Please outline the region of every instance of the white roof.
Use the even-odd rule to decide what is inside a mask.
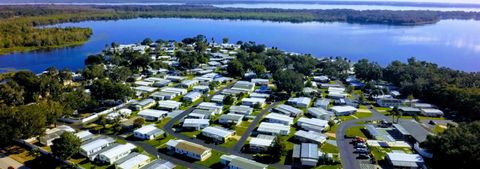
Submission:
[[[252,93],[248,96],[255,98],[267,98],[271,95],[263,93],[262,93],[253,92],[255,93]]]
[[[267,99],[263,98],[245,98],[241,100],[243,101],[241,102],[245,102],[260,103],[265,103],[265,100]]]
[[[440,109],[428,108],[422,108],[421,110],[426,113],[433,114],[443,114],[443,111],[439,110]]]
[[[298,119],[297,124],[301,123],[304,124],[309,124],[311,125],[325,127],[327,124],[328,126],[328,121],[320,119],[314,118],[308,118],[302,117]]]
[[[135,91],[136,90],[147,92],[152,92],[158,89],[154,87],[144,86],[137,86],[139,87],[135,87]]]
[[[397,153],[396,153],[387,153],[388,158],[395,164],[396,163],[405,163],[403,164],[411,163],[415,163],[419,162],[423,163],[424,161],[422,157],[420,155],[416,154]]]
[[[158,106],[160,107],[173,108],[181,106],[182,103],[180,102],[175,101],[171,100],[161,100],[163,101],[158,101]]]
[[[200,103],[197,107],[197,108],[204,109],[204,108],[209,109],[213,109],[211,108],[218,109],[223,109],[223,106],[217,105],[216,103],[210,102],[204,102]]]
[[[204,124],[209,125],[209,119],[185,119],[183,123],[183,125],[190,124],[195,125],[200,124]]]
[[[228,130],[224,128],[218,127],[212,127],[211,126],[204,128],[202,131],[202,132],[207,133],[212,135],[216,135],[224,138],[229,136],[233,135],[234,131]]]
[[[145,155],[136,153],[138,154],[137,155],[117,165],[119,166],[116,167],[124,169],[129,169],[134,168],[143,163],[147,161],[151,158]]]
[[[273,142],[275,137],[261,137],[261,135],[259,135],[259,136],[251,138],[250,142],[249,143],[250,145],[259,146],[267,147],[272,145]]]
[[[146,109],[141,111],[137,114],[140,116],[144,116],[157,117],[157,118],[160,117],[165,114],[169,114],[167,113],[169,112],[165,111],[150,109]]]
[[[193,89],[196,90],[194,89],[204,90],[208,89],[209,90],[210,89],[209,86],[201,85],[197,86],[194,86]]]
[[[82,149],[87,152],[91,152],[89,151],[96,149],[100,147],[102,147],[112,142],[112,141],[105,138],[101,138],[103,139],[98,139],[91,142],[87,143],[83,145],[81,145],[81,149]]]
[[[84,131],[79,131],[78,133],[74,134],[81,139],[84,138],[91,136],[92,136],[94,135],[90,132],[86,130],[82,130]]]
[[[190,92],[183,97],[192,98],[196,98],[201,97],[202,94],[200,92],[192,91],[194,92]]]
[[[277,123],[261,122],[257,130],[262,132],[277,133],[277,134],[281,132],[282,131],[288,131],[290,130],[290,126],[279,124]]]
[[[316,132],[312,131],[308,131],[300,130],[295,133],[295,136],[304,138],[320,143],[322,143],[326,141],[327,137],[326,135]]]
[[[229,112],[252,112],[253,110],[254,109],[248,106],[242,105],[238,105],[240,106],[231,106],[229,110],[231,111]]]
[[[156,127],[153,124],[151,125],[144,126],[140,128],[135,130],[134,132],[140,133],[143,134],[147,134],[153,131],[158,130],[160,129]]]
[[[353,107],[354,106],[350,106],[346,105],[348,106],[335,106],[331,107],[332,110],[336,112],[346,112],[357,111],[357,108]]]
[[[288,102],[291,102],[297,104],[301,103],[302,104],[306,104],[306,105],[310,104],[311,100],[311,98],[305,97],[300,97],[296,98],[292,98],[288,99]]]
[[[153,82],[149,81],[136,81],[135,84],[141,86],[149,86],[153,84]]]
[[[264,117],[266,118],[276,120],[288,122],[289,124],[293,124],[293,122],[294,118],[291,117],[286,115],[275,113],[271,113],[266,116]]]
[[[135,148],[136,148],[136,146],[130,143],[125,143],[127,144],[120,144],[104,152],[103,152],[99,154],[108,158],[110,158],[114,157],[119,154],[123,154],[124,152],[128,152]]]
[[[165,87],[160,90],[166,92],[182,93],[186,93],[187,91],[187,89],[177,88],[169,87]]]

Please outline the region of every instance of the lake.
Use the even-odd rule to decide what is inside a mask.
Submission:
[[[415,57],[419,60],[425,60],[449,67],[466,71],[480,71],[480,22],[469,20],[444,20],[436,24],[420,26],[405,26],[371,25],[340,23],[320,23],[316,22],[298,23],[255,21],[196,19],[158,18],[154,19],[138,19],[111,21],[90,21],[75,23],[69,23],[57,25],[63,27],[68,26],[91,27],[93,31],[93,35],[90,40],[83,45],[74,47],[42,51],[8,54],[0,57],[0,69],[4,71],[14,69],[28,69],[38,73],[50,66],[61,68],[66,67],[72,70],[82,69],[84,65],[83,61],[88,55],[98,53],[108,44],[115,42],[123,44],[139,42],[148,36],[155,40],[159,38],[166,40],[172,39],[179,41],[186,37],[191,37],[201,33],[209,38],[214,37],[218,42],[224,37],[229,37],[231,42],[241,41],[253,41],[270,46],[274,46],[289,52],[309,53],[319,57],[330,56],[343,56],[355,60],[366,58],[385,65],[394,60],[406,61],[410,57]]]

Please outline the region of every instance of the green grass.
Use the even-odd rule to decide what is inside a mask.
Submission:
[[[202,132],[200,131],[187,131],[183,132],[179,132],[182,134],[191,138],[196,138],[194,137]]]
[[[340,164],[336,164],[332,165],[321,165],[313,169],[341,169],[342,167],[342,165]]]
[[[215,150],[212,150],[212,154],[209,158],[204,161],[198,161],[194,163],[196,163],[204,166],[209,167],[215,164],[215,163],[219,163],[220,161],[220,156],[223,155],[223,154]]]
[[[244,134],[251,123],[250,121],[243,121],[239,124],[241,125],[236,126],[235,129],[236,135],[241,136]]]
[[[162,120],[157,122],[156,125],[156,127],[161,128],[163,128],[166,124],[166,122],[167,124],[169,120],[170,122],[171,118],[169,117],[167,117],[163,119]]]
[[[366,138],[365,134],[360,130],[364,128],[363,126],[356,126],[354,127],[348,128],[346,131],[346,136],[349,137],[353,137],[357,136],[361,137]]]
[[[322,152],[329,153],[338,153],[338,148],[335,146],[328,143],[324,143],[321,147],[322,148],[320,148]]]
[[[148,144],[152,146],[157,148],[161,146],[167,142],[172,139],[174,139],[174,137],[170,135],[165,136],[167,137],[162,137],[156,138],[152,140],[150,140],[144,141]]]
[[[124,144],[128,143],[127,142],[127,141],[117,138],[115,139],[117,143]]]
[[[362,112],[358,112],[353,115],[360,119],[363,118],[367,118],[372,116],[374,114],[372,113]]]
[[[351,115],[347,116],[338,116],[338,118],[342,121],[347,121],[355,119],[357,118],[355,118]]]
[[[225,143],[219,145],[223,147],[230,148],[234,147],[238,142],[238,140],[236,139],[230,138],[230,139],[225,142]]]
[[[438,125],[435,125],[434,129],[433,127],[433,132],[436,134],[440,134],[444,132],[446,129],[441,127],[441,126],[437,124]]]

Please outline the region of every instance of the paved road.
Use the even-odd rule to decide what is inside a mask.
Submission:
[[[241,152],[241,150],[247,139],[251,134],[264,115],[274,107],[280,103],[281,102],[275,102],[272,104],[267,108],[262,110],[255,118],[251,123],[246,131],[241,137],[240,139],[234,147],[234,151],[239,152]]]
[[[337,141],[337,145],[339,149],[340,156],[343,168],[350,169],[360,169],[361,167],[356,158],[356,154],[353,153],[354,150],[352,145],[350,143],[351,141],[352,140],[344,137],[347,129],[355,126],[359,126],[360,125],[356,122],[361,122],[375,120],[388,120],[388,117],[387,117],[380,113],[371,106],[368,106],[373,115],[371,117],[359,119],[356,119],[340,123],[336,131]]]
[[[28,169],[28,167],[27,167],[15,160],[9,157],[4,154],[0,153],[0,169],[9,169],[7,168],[12,167],[18,169]]]

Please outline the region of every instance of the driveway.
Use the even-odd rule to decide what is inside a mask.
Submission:
[[[344,137],[347,129],[355,126],[359,126],[360,125],[356,122],[361,122],[375,120],[388,120],[388,117],[387,117],[380,113],[371,106],[368,106],[373,115],[370,117],[366,118],[356,119],[340,123],[336,130],[337,142],[337,146],[339,149],[340,157],[342,164],[343,168],[348,169],[359,169],[361,168],[359,163],[357,159],[356,160],[357,155],[353,153],[353,146],[349,143],[353,140]]]
[[[241,150],[247,139],[251,134],[264,115],[274,107],[280,103],[281,102],[275,102],[265,109],[262,110],[255,118],[251,123],[246,131],[241,137],[240,139],[234,147],[234,151],[239,152],[241,152]]]
[[[8,169],[8,167],[12,167],[16,169],[28,169],[28,167],[27,167],[15,160],[9,157],[4,154],[0,153],[0,169]]]

